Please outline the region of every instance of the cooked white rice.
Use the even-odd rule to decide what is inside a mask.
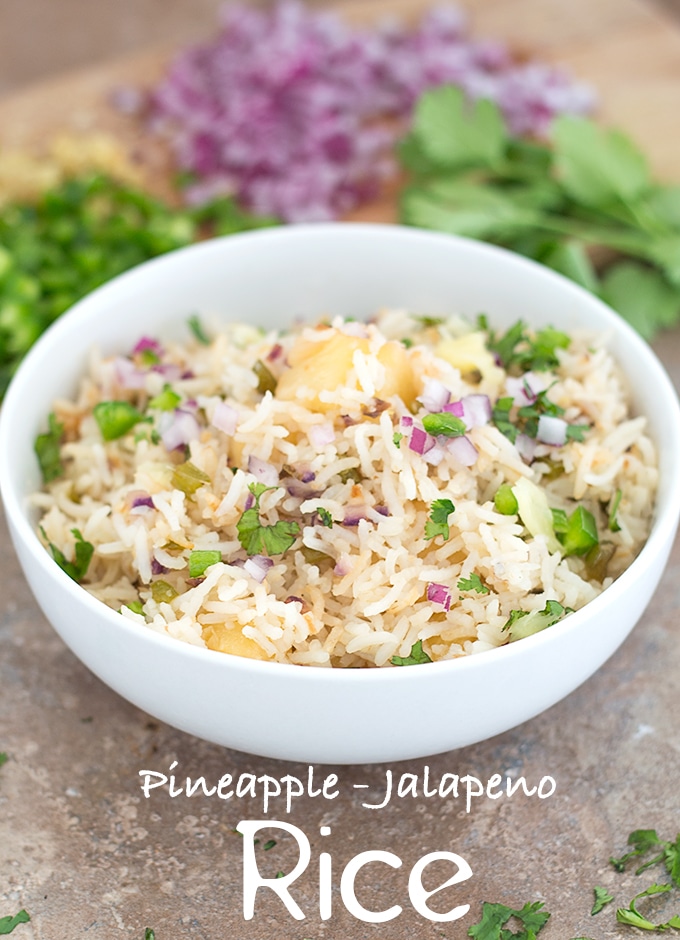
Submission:
[[[490,421],[468,429],[466,436],[477,452],[474,464],[465,467],[446,438],[430,439],[421,455],[408,421],[419,427],[428,410],[416,399],[425,389],[448,388],[451,403],[473,394],[496,399],[522,393],[482,346],[484,335],[457,319],[434,325],[401,311],[386,311],[369,325],[345,321],[269,335],[245,325],[228,325],[210,342],[164,343],[159,363],[141,347],[130,356],[103,360],[95,351],[76,400],[55,402],[55,416],[64,425],[63,474],[35,496],[46,538],[73,559],[75,527],[95,548],[83,587],[136,624],[193,644],[260,659],[319,666],[383,666],[409,654],[418,642],[432,661],[491,650],[512,638],[506,626],[512,611],[540,611],[550,600],[577,610],[601,592],[630,564],[648,535],[657,481],[656,452],[645,432],[645,418],[631,416],[625,382],[602,337],[572,336],[569,348],[556,350],[559,366],[527,376],[533,390],[544,389],[569,425],[588,425],[583,439],[556,446],[520,439],[520,449]],[[530,531],[529,518],[497,511],[493,500],[501,484],[515,486],[522,477],[543,490],[549,506],[571,513],[579,504],[594,515],[601,545],[586,557],[566,557],[554,537]],[[299,532],[285,552],[249,562],[236,527],[253,500],[249,488],[259,477],[282,483],[260,495],[260,524],[297,523]],[[101,401],[125,400],[143,412],[168,383],[181,398],[180,411],[150,410],[154,424],[140,423],[117,440],[104,441],[92,409]],[[456,510],[448,517],[449,537],[425,538],[425,526],[437,499],[450,499]],[[173,469],[188,459],[208,480],[191,495],[172,485]],[[197,550],[217,551],[222,560],[190,580],[189,555]],[[274,393],[262,390],[261,362],[279,382]],[[188,447],[165,448],[185,421]],[[457,586],[474,574],[488,594]],[[609,519],[618,490],[620,502],[614,518]]]

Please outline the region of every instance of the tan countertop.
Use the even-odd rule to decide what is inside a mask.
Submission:
[[[480,745],[404,765],[315,768],[316,775],[338,774],[337,799],[300,798],[288,817],[279,806],[272,816],[302,828],[312,844],[312,863],[293,891],[307,918],[295,922],[271,893],[262,893],[253,921],[244,922],[242,908],[242,839],[232,831],[240,820],[261,818],[260,803],[201,796],[172,798],[160,788],[144,799],[139,770],[185,775],[216,783],[224,773],[307,777],[308,767],[262,759],[209,745],[151,719],[101,684],[63,645],[32,600],[2,522],[0,622],[0,747],[10,758],[0,770],[0,917],[25,907],[33,919],[17,928],[12,939],[143,938],[145,926],[155,928],[157,940],[284,940],[405,940],[409,938],[462,938],[480,915],[482,900],[517,906],[542,899],[553,915],[540,940],[628,938],[634,931],[616,925],[612,905],[596,917],[590,915],[593,885],[603,885],[623,904],[654,879],[615,874],[607,859],[622,852],[631,829],[655,827],[664,838],[675,838],[680,817],[680,627],[680,541],[648,611],[623,646],[595,676],[564,701],[530,722]],[[580,14],[585,0],[567,6],[554,0],[522,0],[538,17],[515,23],[508,0],[470,3],[485,32],[517,39],[531,36],[553,57],[568,64],[602,90],[604,110],[638,134],[663,126],[680,102],[680,35],[648,3],[593,0],[588,24]],[[2,0],[0,40],[0,90],[8,90],[65,65],[85,65],[99,59],[208,30],[217,4],[212,1],[123,0],[115,5],[73,0]],[[421,788],[426,766],[432,786],[447,772],[487,780],[495,773],[524,776],[531,787],[548,775],[556,781],[556,793],[545,800],[524,796],[475,799],[469,814],[460,798],[395,796],[381,811],[361,806],[384,798],[387,772],[415,774]],[[454,924],[435,924],[414,913],[406,891],[407,872],[422,855],[439,850],[455,851],[471,865],[473,878],[442,897],[443,909],[454,903],[471,904],[470,914]],[[364,924],[346,912],[338,891],[340,870],[354,855],[372,849],[391,851],[403,858],[402,870],[368,867],[358,897],[369,909],[402,905],[402,915],[387,924]],[[265,832],[257,856],[270,875],[293,866],[296,845],[287,833],[271,832],[277,844],[264,853]],[[317,856],[324,849],[333,856],[334,912],[323,922],[318,913]],[[657,134],[650,143],[656,165],[680,180],[680,146],[674,134]],[[30,125],[30,103],[41,96],[40,89],[0,102],[1,132],[23,115]],[[659,338],[656,349],[680,389],[680,329]],[[647,59],[629,58],[635,35],[650,43]],[[122,67],[99,66],[98,92]],[[75,88],[79,79],[66,79],[50,88]],[[63,24],[80,24],[74,35],[63,35]],[[331,826],[331,836],[319,837],[321,825]],[[134,61],[157,61],[143,52]]]

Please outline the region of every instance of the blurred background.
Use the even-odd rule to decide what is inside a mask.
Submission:
[[[0,95],[58,73],[127,55],[154,45],[182,44],[213,32],[222,0],[79,0],[0,0]],[[536,0],[536,16],[544,21],[547,17],[554,20],[556,38],[560,31],[563,18],[564,0]],[[514,23],[511,0],[503,0],[507,9],[508,37],[515,36],[520,42],[523,34],[532,32],[532,23]],[[493,0],[466,0],[459,5],[472,12],[476,21],[483,25],[485,7],[495,6],[498,21],[498,2]],[[637,0],[642,5],[655,5],[672,12],[680,19],[680,0]],[[611,0],[592,0],[592,18],[597,21],[600,8],[611,8]],[[362,0],[342,0],[334,7],[354,8],[355,15],[360,14]],[[385,3],[386,9],[409,11],[409,0]],[[308,5],[316,7],[329,6],[329,0],[306,0]],[[262,4],[267,0],[245,0]]]

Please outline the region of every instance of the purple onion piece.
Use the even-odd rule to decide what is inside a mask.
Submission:
[[[413,427],[413,418],[410,416],[403,416],[401,419],[401,426],[405,428],[409,427]]]
[[[153,508],[154,506],[153,502],[150,496],[144,496],[142,497],[137,497],[133,500],[132,504],[132,508],[142,507],[146,507]]]
[[[153,575],[158,575],[167,573],[169,570],[166,566],[162,565],[154,556],[151,561],[151,570]]]
[[[160,421],[160,433],[165,448],[170,451],[183,447],[200,436],[201,429],[195,416],[189,412],[182,409],[177,409],[173,412],[163,412]]]
[[[323,422],[325,423],[310,425],[308,432],[308,437],[311,445],[318,450],[334,442],[336,438],[336,434],[331,422]]]
[[[427,599],[432,603],[444,607],[445,611],[449,611],[451,604],[451,593],[449,588],[445,585],[433,582],[430,582],[427,588]]]
[[[260,482],[267,486],[278,486],[280,481],[279,478],[279,472],[275,466],[251,454],[248,459],[248,471]]]
[[[427,411],[433,413],[440,413],[449,404],[451,396],[450,390],[439,380],[435,378],[426,378],[423,391],[418,397],[418,399]]]
[[[268,570],[272,567],[274,563],[271,559],[261,555],[253,555],[246,560],[243,566],[245,571],[259,583],[263,582],[267,574]]]
[[[459,400],[445,405],[442,410],[449,413],[462,418],[464,415],[464,407],[462,401]]]
[[[255,498],[252,493],[249,492],[246,498],[244,510],[247,511],[253,507],[255,503]]]
[[[224,401],[220,401],[215,407],[211,421],[212,425],[229,436],[233,436],[236,432],[238,420],[238,412],[234,408]]]
[[[455,462],[465,467],[473,466],[476,462],[479,455],[477,450],[469,439],[465,436],[449,439],[446,444],[446,448],[453,458]]]
[[[302,473],[300,478],[301,482],[306,484],[313,482],[316,478],[316,474],[311,471],[306,471]]]
[[[345,512],[343,519],[342,524],[348,527],[353,527],[358,525],[360,521],[366,519],[366,506],[355,506],[353,507],[349,507]]]
[[[541,415],[539,418],[537,432],[537,440],[548,445],[559,446],[564,446],[567,440],[567,432],[568,424],[563,418],[546,415]]]
[[[416,453],[422,455],[426,446],[428,435],[424,430],[416,426],[414,426],[412,430],[409,442],[409,448]]]
[[[153,353],[160,358],[164,352],[163,348],[157,340],[149,337],[143,336],[137,342],[132,351],[132,355],[136,355],[148,351]]]
[[[461,401],[463,408],[463,417],[468,429],[485,426],[490,421],[492,414],[492,408],[490,400],[488,396],[483,394],[472,394],[464,397]]]
[[[525,463],[530,464],[534,459],[536,447],[536,441],[532,438],[525,434],[521,433],[516,436],[515,446],[518,452]]]

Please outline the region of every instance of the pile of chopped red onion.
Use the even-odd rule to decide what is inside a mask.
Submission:
[[[179,165],[195,179],[186,192],[187,200],[198,205],[222,194],[234,195],[255,214],[274,215],[288,222],[327,220],[338,217],[376,194],[381,182],[393,172],[391,149],[418,98],[424,90],[446,83],[458,84],[473,99],[484,97],[498,102],[513,133],[545,136],[555,114],[586,112],[592,105],[591,91],[548,64],[515,62],[503,43],[470,38],[463,15],[455,6],[432,10],[414,29],[389,21],[369,30],[354,30],[331,14],[310,11],[301,3],[285,0],[267,11],[244,5],[226,8],[218,37],[179,53],[149,99],[150,126],[171,138]]]

